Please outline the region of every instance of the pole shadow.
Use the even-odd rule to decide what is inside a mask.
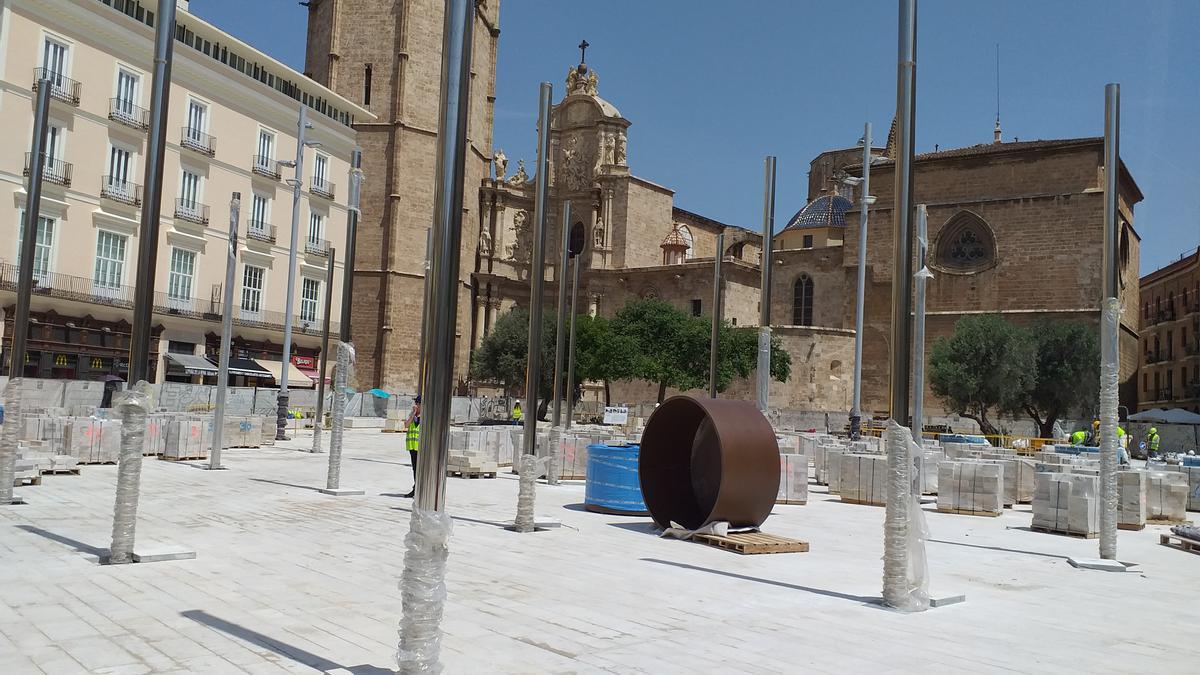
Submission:
[[[1069,557],[1060,555],[1041,552],[1001,547],[972,544],[967,543],[933,539],[927,539],[928,542],[987,550],[1053,558],[1065,560]]]
[[[356,675],[394,675],[395,671],[370,665],[347,667],[315,654],[240,625],[225,620],[201,610],[185,610],[180,615],[216,630],[248,643],[264,648],[298,663],[308,666],[322,672],[345,670]]]
[[[823,596],[855,602],[870,607],[882,607],[882,598],[875,596],[861,596],[787,583],[775,580],[767,579],[677,562],[653,558],[640,558],[641,561],[671,566],[723,576],[746,581],[765,584],[797,591],[801,591]]]
[[[388,464],[400,466],[411,466],[408,463],[373,459],[357,457],[344,457],[342,458],[354,461],[362,461],[367,462]]]
[[[491,521],[460,516],[450,515],[451,519],[458,522],[462,522],[485,525],[503,528],[507,527],[511,524],[495,521]],[[401,511],[411,514],[411,508],[400,506],[390,508]]]
[[[70,547],[80,553],[95,556],[102,563],[106,562],[110,551],[106,548],[99,548],[49,531],[35,526],[24,524],[14,526],[20,529]]]
[[[320,492],[321,488],[310,486],[312,485],[302,485],[267,479],[251,478],[250,481],[273,484],[283,486],[309,490]]]

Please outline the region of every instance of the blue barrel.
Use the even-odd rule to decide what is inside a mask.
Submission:
[[[648,515],[641,491],[639,475],[639,445],[617,445],[593,444],[588,446],[587,475],[585,497],[585,509],[595,512],[622,515]]]

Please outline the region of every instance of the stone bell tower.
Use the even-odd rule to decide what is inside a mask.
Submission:
[[[352,329],[360,387],[380,386],[393,391],[417,391],[426,237],[433,216],[444,1],[435,0],[310,0],[305,71],[310,77],[374,113],[375,119],[355,121],[358,143],[363,152],[364,180],[356,247]],[[480,221],[477,190],[490,173],[498,25],[500,0],[476,0],[473,44],[463,231],[460,262],[459,333],[455,364],[456,377],[464,381],[468,366],[469,338],[461,335],[470,324],[470,282]]]

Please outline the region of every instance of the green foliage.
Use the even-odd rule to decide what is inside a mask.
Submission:
[[[509,395],[524,391],[529,339],[529,311],[523,308],[514,308],[498,318],[473,354],[471,366],[472,379],[500,383]],[[542,375],[538,394],[544,398],[552,395],[553,373],[555,345],[555,316],[544,314],[542,330]]]
[[[1045,438],[1051,437],[1054,425],[1059,417],[1092,407],[1098,399],[1099,379],[1099,351],[1098,336],[1095,327],[1082,322],[1058,322],[1043,320],[1035,326],[1031,335],[1037,350],[1036,382],[1029,394],[1023,408],[1039,426],[1040,435]]]
[[[1037,347],[1029,333],[1015,326],[998,315],[968,315],[959,320],[951,337],[939,339],[933,346],[928,365],[929,381],[932,391],[940,397],[946,408],[977,422],[985,435],[998,432],[989,419],[989,413],[994,410],[1003,413],[1022,410],[1036,384]]]

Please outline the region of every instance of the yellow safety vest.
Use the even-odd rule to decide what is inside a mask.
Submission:
[[[420,437],[419,424],[415,421],[411,421],[407,429],[406,436],[406,448],[408,451],[415,452],[419,450],[419,435]]]

